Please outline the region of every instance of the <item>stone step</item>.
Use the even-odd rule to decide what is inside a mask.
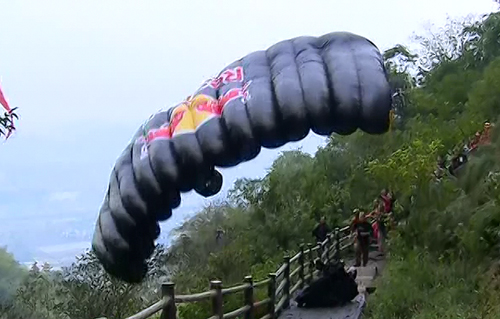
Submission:
[[[376,277],[372,276],[357,276],[356,281],[361,281],[372,280]]]
[[[364,293],[370,290],[373,290],[374,286],[374,281],[375,279],[378,275],[378,269],[377,265],[373,263],[369,263],[366,267],[357,267],[357,274],[356,281],[358,285],[358,290],[360,293]]]

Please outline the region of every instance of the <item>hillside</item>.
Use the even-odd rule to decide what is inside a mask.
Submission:
[[[214,203],[176,230],[178,237],[167,251],[161,245],[150,263],[154,266],[147,281],[139,286],[126,285],[106,275],[92,254],[87,254],[61,273],[34,269],[27,273],[20,271],[10,255],[0,255],[0,272],[14,281],[0,285],[2,318],[88,319],[100,317],[123,318],[136,312],[157,298],[158,281],[168,276],[174,281],[179,294],[206,290],[209,279],[217,278],[228,284],[240,282],[250,272],[256,280],[275,270],[284,252],[294,253],[299,244],[311,241],[311,231],[320,216],[326,216],[329,225],[344,225],[355,208],[370,209],[373,200],[384,187],[393,190],[397,197],[396,219],[406,221],[390,236],[388,261],[383,279],[368,307],[368,318],[500,318],[498,292],[500,227],[499,132],[495,130],[491,144],[478,150],[457,177],[449,176],[437,181],[433,176],[438,157],[462,147],[486,121],[496,122],[500,103],[500,44],[497,40],[500,32],[500,13],[494,13],[475,22],[450,21],[443,29],[418,37],[419,51],[412,52],[400,44],[385,52],[386,62],[396,94],[394,103],[395,119],[391,132],[380,137],[357,133],[350,136],[332,136],[325,147],[319,149],[314,156],[297,151],[284,152],[273,164],[263,179],[242,179],[236,182],[226,201]],[[179,309],[181,318],[209,318],[208,304],[192,304]],[[215,239],[218,229],[224,231],[221,242]]]
[[[281,256],[277,251],[293,250],[299,243],[311,241],[310,231],[319,216],[326,215],[330,224],[341,224],[349,218],[353,208],[370,209],[372,201],[384,187],[396,191],[399,206],[397,218],[407,220],[391,237],[391,252],[387,273],[368,310],[371,318],[497,317],[494,297],[490,288],[492,265],[498,254],[498,200],[497,175],[488,173],[497,171],[497,143],[480,149],[457,179],[451,175],[437,182],[433,177],[439,155],[443,157],[465,145],[475,132],[481,130],[485,121],[494,121],[498,118],[497,106],[500,101],[500,67],[500,47],[496,39],[499,32],[499,14],[495,13],[483,20],[467,24],[461,21],[450,21],[444,29],[418,38],[421,44],[418,52],[411,53],[402,45],[386,51],[387,65],[391,72],[394,87],[399,93],[394,100],[396,117],[393,130],[389,134],[374,137],[359,133],[349,137],[333,136],[326,147],[321,149],[312,157],[297,151],[284,153],[273,165],[268,175],[263,180],[242,180],[236,185],[227,203],[207,209],[180,230],[189,235],[183,240],[179,240],[172,251],[171,265],[183,265],[175,277],[178,289],[187,292],[200,291],[206,288],[206,278],[220,278],[225,282],[236,282],[247,273],[263,276],[280,260],[272,260],[272,256]],[[224,248],[218,248],[211,238],[219,226],[226,230]]]

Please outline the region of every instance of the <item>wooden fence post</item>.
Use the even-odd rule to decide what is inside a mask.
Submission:
[[[305,284],[305,267],[304,248],[304,244],[301,244],[299,248],[300,249],[300,253],[298,261],[299,263],[299,269],[298,276],[299,274],[299,279],[301,282],[300,286],[301,290],[304,286]]]
[[[291,285],[290,278],[290,256],[285,256],[283,259],[286,266],[284,270],[284,277],[285,283],[284,288],[285,300],[284,302],[283,309],[287,309],[289,307],[290,299],[290,289]]]
[[[309,277],[308,283],[310,283],[313,279],[314,272],[315,268],[314,262],[313,251],[313,244],[310,243],[306,246],[308,246],[309,252],[309,270]]]
[[[212,298],[212,305],[213,313],[216,318],[221,319],[223,318],[223,303],[222,286],[222,282],[218,280],[212,280],[210,283],[210,290],[214,290],[215,294]]]
[[[330,232],[327,236],[326,252],[326,263],[329,263],[330,261],[330,253],[333,247],[332,242],[332,235]]]
[[[254,301],[254,297],[253,280],[252,276],[247,276],[243,279],[245,283],[249,284],[249,287],[245,289],[244,294],[245,304],[250,307],[248,311],[245,313],[244,318],[247,319],[253,319],[254,317],[254,305],[253,307]]]
[[[271,273],[267,276],[269,277],[268,292],[268,297],[270,300],[268,304],[268,314],[270,315],[270,319],[274,319],[275,318],[275,314],[276,294],[276,273]]]
[[[175,301],[175,283],[169,282],[161,284],[161,292],[162,298],[168,297],[169,301],[165,308],[161,311],[160,319],[175,319],[176,317],[176,313],[177,311]]]
[[[335,228],[335,259],[338,260],[340,259],[340,247],[341,249],[340,240],[340,230],[337,226],[337,228]]]

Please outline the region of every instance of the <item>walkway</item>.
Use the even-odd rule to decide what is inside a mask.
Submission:
[[[296,302],[292,301],[289,309],[284,310],[278,319],[355,319],[359,318],[366,303],[366,290],[374,287],[374,280],[382,271],[385,265],[384,257],[374,250],[373,252],[370,252],[370,259],[368,265],[365,267],[358,267],[358,272],[356,281],[358,282],[358,289],[360,293],[351,303],[343,307],[329,308],[305,309],[296,307]],[[348,262],[346,266],[349,267],[353,265],[353,262]]]

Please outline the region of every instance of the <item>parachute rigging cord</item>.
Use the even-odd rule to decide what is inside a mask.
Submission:
[[[232,167],[255,158],[263,148],[277,148],[289,142],[303,140],[311,130],[319,135],[341,134],[348,135],[359,129],[370,134],[386,133],[391,125],[392,94],[381,54],[375,45],[365,38],[351,33],[338,32],[316,37],[299,37],[279,42],[267,49],[250,53],[224,68],[217,76],[208,80],[185,101],[169,109],[157,112],[140,128],[118,159],[112,171],[108,188],[97,220],[92,246],[98,258],[109,273],[128,282],[141,282],[147,271],[147,260],[155,248],[155,241],[160,233],[159,222],[170,218],[173,210],[181,204],[181,193],[193,190],[205,197],[216,195],[222,187],[222,176],[215,167]]]

